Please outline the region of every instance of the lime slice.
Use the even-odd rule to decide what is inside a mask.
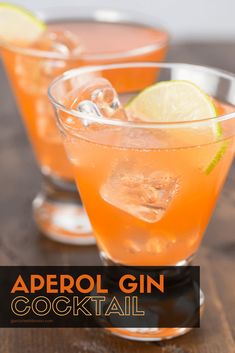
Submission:
[[[187,81],[173,81],[163,81],[147,88],[134,98],[133,98],[127,103],[126,108],[129,112],[143,121],[150,122],[178,122],[199,120],[216,117],[217,115],[217,109],[212,98],[191,82]],[[227,148],[227,142],[224,142],[220,148],[216,153],[209,164],[204,168],[204,172],[208,175],[215,167],[221,159]],[[215,140],[220,140],[223,134],[221,125],[219,123],[211,124],[212,128],[212,133]]]
[[[208,175],[212,172],[218,163],[222,158],[227,149],[229,142],[228,141],[224,141],[222,144],[222,145],[218,151],[216,153],[211,161],[206,167],[204,170],[204,172]]]
[[[33,14],[27,10],[21,7],[14,5],[6,3],[0,3],[0,39],[6,42],[11,44],[24,45],[28,45],[36,40],[46,28],[46,24],[40,20]]]
[[[168,122],[191,121],[214,117],[217,115],[215,106],[211,98],[194,84],[188,81],[163,81],[147,88],[144,90],[127,104],[126,108],[131,111],[134,115],[139,116],[143,121],[154,122]]]

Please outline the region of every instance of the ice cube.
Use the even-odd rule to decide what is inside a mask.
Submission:
[[[57,31],[52,32],[46,32],[32,45],[31,49],[45,51],[45,55],[44,54],[36,56],[24,55],[20,54],[16,56],[15,67],[15,72],[17,76],[19,84],[24,91],[29,94],[43,95],[47,94],[48,87],[53,78],[59,75],[66,70],[70,68],[66,59],[69,56],[77,55],[82,52],[82,48],[76,36],[68,31],[63,32]],[[57,60],[47,55],[46,52],[54,53],[58,56]]]
[[[172,239],[168,238],[170,237],[162,236],[156,236],[147,240],[145,247],[147,252],[152,255],[161,253],[165,251],[175,244],[176,240],[174,238]]]
[[[76,109],[85,114],[90,115],[94,115],[106,117],[114,119],[127,120],[127,116],[124,109],[121,104],[119,100],[118,95],[116,91],[109,81],[103,78],[93,78],[85,82],[82,86],[77,88],[77,95],[73,102],[72,107],[74,109]]]
[[[133,168],[123,167],[121,165],[117,165],[115,169],[101,188],[100,193],[103,199],[110,204],[145,222],[152,223],[160,221],[165,215],[172,201],[177,193],[179,186],[179,182],[178,178],[165,171],[155,171],[151,173],[145,173],[140,170],[133,170]]]
[[[96,104],[91,101],[87,100],[83,100],[77,107],[77,110],[81,113],[86,116],[95,117],[101,117],[101,114]],[[90,124],[88,120],[83,120],[83,125],[87,127]]]
[[[67,30],[65,31],[56,30],[52,31],[47,31],[43,32],[42,36],[32,45],[32,48],[44,51],[51,52],[55,52],[64,56],[76,55],[80,54],[83,50],[83,48],[78,37],[71,32]]]
[[[91,101],[87,100],[83,100],[77,107],[77,110],[82,113],[86,115],[95,116],[101,116],[101,114],[96,104]]]

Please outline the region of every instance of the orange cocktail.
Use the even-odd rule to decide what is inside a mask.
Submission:
[[[64,141],[67,152],[73,165],[75,178],[92,224],[102,255],[112,263],[126,265],[175,265],[188,261],[198,248],[233,158],[235,141],[234,136],[235,131],[233,95],[225,96],[222,102],[216,101],[217,87],[210,85],[211,72],[204,69],[202,81],[200,69],[198,75],[194,77],[192,73],[198,67],[191,66],[183,68],[179,65],[133,63],[70,71],[55,82],[50,90],[51,98],[57,110],[59,126],[65,137]],[[190,121],[186,120],[177,122],[172,121],[155,123],[140,116],[135,117],[129,113],[131,105],[140,90],[144,92],[143,85],[150,86],[159,75],[180,79],[181,75],[193,82],[198,82],[209,91],[210,96],[214,96],[217,118]],[[166,107],[173,103],[173,113],[175,108],[172,99],[166,102]],[[122,90],[126,78],[126,93]],[[218,119],[227,115],[228,119]]]
[[[49,96],[56,110],[58,125],[62,132],[67,153],[73,165],[75,178],[94,230],[102,260],[105,264],[128,266],[176,266],[189,264],[193,256],[197,251],[233,159],[235,147],[235,96],[233,90],[235,83],[234,76],[212,69],[183,64],[129,63],[124,64],[100,66],[69,71],[52,83],[49,90]],[[121,329],[116,327],[111,329],[113,333],[125,337],[140,340],[156,340],[178,336],[188,331],[189,328]],[[204,307],[204,295],[200,292],[200,308]]]
[[[181,64],[127,63],[118,65],[111,65],[80,69],[67,72],[52,83],[49,90],[49,96],[57,112],[58,125],[62,132],[67,153],[73,165],[75,178],[95,233],[101,257],[105,263],[128,266],[176,266],[189,264],[200,244],[207,225],[233,159],[235,146],[235,77],[213,69]],[[133,330],[113,328],[113,332],[119,335],[135,339],[160,339],[178,336],[189,329],[179,329]],[[153,116],[144,115],[145,111],[154,112]],[[203,306],[203,293],[199,304]],[[203,116],[206,110],[210,116]],[[175,121],[176,115],[182,118]]]
[[[66,156],[60,135],[57,129],[52,108],[48,102],[47,95],[47,88],[52,79],[66,70],[80,66],[104,63],[115,63],[123,61],[138,61],[142,60],[153,61],[161,61],[165,57],[168,39],[168,35],[163,31],[149,26],[143,25],[120,14],[108,11],[89,13],[79,17],[80,9],[74,9],[69,15],[65,14],[66,21],[62,19],[64,13],[53,11],[53,22],[49,21],[47,28],[38,39],[38,40],[25,48],[24,43],[3,46],[2,56],[5,67],[10,80],[38,162],[46,184],[43,191],[34,203],[34,214],[39,227],[49,236],[60,241],[74,243],[84,243],[93,241],[89,222],[80,202],[73,196],[73,173],[71,165]],[[118,15],[118,21],[110,22],[115,14]]]

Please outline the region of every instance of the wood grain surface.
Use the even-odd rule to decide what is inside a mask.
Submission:
[[[235,257],[235,193],[234,186],[235,166],[233,166],[226,183],[195,263],[201,265],[201,284],[206,297],[205,313],[201,321],[201,329],[195,329],[183,337],[161,343],[141,343],[128,341],[114,337],[100,329],[0,329],[0,353],[146,353],[235,353]],[[55,243],[47,239],[39,233],[31,217],[31,202],[40,186],[40,176],[20,118],[5,75],[2,67],[0,66],[0,210],[0,265],[93,265],[101,263],[95,246],[81,248],[73,246],[67,246]],[[168,56],[168,61],[193,63],[212,66],[235,72],[235,43],[186,43],[172,46]]]

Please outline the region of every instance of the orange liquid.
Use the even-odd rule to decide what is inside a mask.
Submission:
[[[83,128],[75,142],[70,143],[69,137],[66,141],[66,147],[74,166],[75,178],[95,233],[99,247],[113,262],[126,265],[174,265],[193,255],[198,248],[233,158],[235,143],[234,136],[219,142],[209,142],[209,130],[203,134],[199,134],[190,129],[173,132],[161,131],[127,131],[116,128],[95,126],[89,131]],[[224,143],[228,144],[224,154],[212,171],[206,174],[205,170]],[[170,146],[170,138],[175,148],[164,147],[164,141]],[[227,126],[228,130],[233,126]]]
[[[130,50],[149,45],[159,44],[159,46],[147,53],[131,54],[125,57],[125,61],[163,61],[166,51],[167,34],[163,32],[150,28],[141,26],[124,24],[110,24],[90,22],[70,22],[64,23],[52,24],[48,26],[48,31],[56,30],[63,31],[68,30],[77,37],[83,49],[81,56],[75,58],[69,57],[65,60],[59,59],[51,59],[44,57],[40,58],[32,56],[17,53],[7,49],[3,49],[2,54],[3,60],[20,108],[32,144],[39,164],[45,173],[60,177],[69,180],[73,179],[72,167],[65,154],[61,139],[55,122],[53,109],[48,101],[47,94],[47,89],[49,84],[56,76],[69,69],[81,66],[95,64],[114,63],[123,60],[122,56],[126,50]],[[113,54],[113,58],[106,59],[103,57],[93,57],[98,54]]]

